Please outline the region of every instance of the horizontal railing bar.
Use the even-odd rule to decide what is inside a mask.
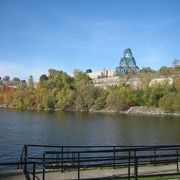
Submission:
[[[106,167],[112,167],[113,165],[113,163],[102,163],[98,164],[88,164],[86,165],[82,164],[84,165],[79,165],[80,168],[95,167],[103,167],[101,166]],[[65,164],[64,165],[63,167],[67,168],[78,168],[78,165],[75,165],[69,166]],[[63,166],[58,165],[60,166],[56,165],[58,166],[49,166],[45,166],[45,168],[49,168],[56,169],[56,167],[58,168],[57,169],[62,167]],[[117,163],[117,166],[123,166],[123,164],[119,165]]]
[[[97,159],[92,159],[94,158],[90,159],[79,159],[73,160],[74,163],[81,162],[79,163],[88,162],[86,163],[91,162],[95,162],[106,161],[121,160],[130,160],[128,159],[132,160],[137,159],[139,160],[144,159],[150,159],[146,157],[140,158],[140,157],[138,158],[134,157],[130,158],[126,157],[116,157],[115,159],[111,158]],[[62,161],[45,161],[46,164],[51,164],[62,163]],[[167,162],[175,159],[166,159],[163,161],[167,161]],[[63,161],[63,163],[68,163],[71,161]],[[154,162],[154,159],[153,161],[149,160],[148,162]],[[158,160],[155,161],[158,162]],[[165,156],[168,157],[170,156]],[[177,163],[177,158],[176,161]],[[145,162],[147,162],[146,160]]]
[[[27,146],[32,147],[45,147],[60,148],[62,147],[67,148],[96,148],[100,147],[98,148],[104,147],[108,147],[106,148],[113,147],[119,147],[123,148],[125,147],[125,148],[129,147],[130,149],[131,147],[134,148],[138,147],[136,148],[145,147],[156,148],[171,147],[180,147],[180,145],[144,145],[140,146],[142,145],[135,146],[120,146],[114,145],[114,146],[112,145],[108,146],[110,145],[98,146],[99,145],[95,146],[97,145],[87,146],[64,146],[50,145],[46,145],[38,144],[40,145],[36,144],[27,144]]]
[[[143,159],[149,158],[145,156],[144,157],[138,156],[140,157],[130,157],[130,159],[127,155],[127,157],[116,157],[115,159],[113,158],[96,159],[80,159],[79,162],[81,163],[84,162],[89,162],[104,161],[120,160],[125,160],[137,158],[138,160]],[[35,161],[31,162],[6,162],[0,163],[0,166],[9,165],[19,165],[23,164],[21,165],[28,164],[43,164],[43,162],[33,162]],[[163,162],[167,163],[170,162],[177,162],[177,159],[168,159],[164,160],[156,160],[156,163]],[[50,161],[46,162],[48,161],[44,162],[47,164],[48,163],[62,163],[62,161]],[[165,157],[173,157],[175,156],[176,158],[176,155],[172,155],[168,156],[169,155],[162,155]],[[73,160],[73,163],[77,163],[78,161],[78,160]],[[63,161],[63,163],[69,163],[69,161]],[[154,157],[159,157],[157,156],[151,156]],[[151,162],[149,161],[143,161],[146,162]],[[153,162],[155,161],[153,160],[152,160]]]
[[[31,164],[35,164],[33,163],[38,164],[38,162],[25,162],[27,163],[23,162],[2,162],[4,163],[0,163],[0,166],[4,166],[8,165],[6,166],[11,165],[18,165]],[[42,163],[41,162],[41,164],[42,164]]]
[[[72,152],[68,151],[62,151],[64,152],[60,151],[45,151],[45,154],[63,154],[78,153],[103,153],[118,152],[116,153],[121,152],[128,152],[126,153],[131,152],[138,152],[138,150],[136,149],[113,149],[115,150],[110,149],[108,150],[91,150],[75,151],[70,151]],[[148,150],[147,148],[144,148],[140,149],[140,151],[144,151],[148,152],[147,150]],[[170,150],[174,150],[174,151],[178,149],[172,149]],[[149,151],[150,152],[155,153],[152,151],[153,150]]]
[[[113,160],[115,159],[116,161],[118,157],[119,158],[122,160],[126,159],[124,160],[126,160],[138,158],[139,159],[144,159],[148,158],[146,159],[150,158],[148,159],[154,158],[158,158],[171,157],[175,157],[180,156],[180,153],[176,154],[168,154],[154,155],[150,155],[134,156],[135,155],[130,156],[130,157],[126,155],[127,156],[114,156],[116,157],[112,156],[105,155],[103,156],[82,156],[81,159],[96,159],[111,158]],[[46,157],[45,160],[50,160],[61,159],[62,157]],[[27,157],[27,159],[31,160],[35,159],[33,160],[37,159],[42,160],[44,159],[41,157]],[[77,159],[77,157],[71,158],[73,157],[63,157],[64,161],[65,160],[68,160]]]
[[[80,148],[84,147],[82,148],[86,147],[90,148],[88,147],[92,148],[91,147],[93,148],[100,147],[150,147],[148,146],[122,146],[114,145],[116,146],[112,145],[85,145],[73,146],[69,146],[63,145],[65,146],[61,145],[63,146],[54,145],[50,145],[36,144],[27,144],[27,146],[36,147],[58,147],[56,148],[60,147],[61,148],[62,147],[67,148],[65,147],[70,148]]]
[[[83,168],[92,167],[99,167],[103,165],[109,166],[113,167],[113,163],[101,163],[97,164],[80,164],[79,167]],[[65,167],[68,168],[77,168],[78,166],[79,165],[70,165],[69,167],[69,165],[65,163],[63,166],[65,168]],[[53,166],[49,165],[45,165],[45,167],[50,167],[48,168],[52,167],[50,168],[55,169],[57,166],[57,168],[61,168],[62,166],[60,165]],[[126,163],[117,163],[116,166],[124,166],[122,167],[126,166],[126,168],[128,164]],[[147,164],[148,164],[150,163],[146,163],[142,164],[138,164],[139,166]],[[131,166],[135,164],[133,163],[130,164]],[[177,161],[170,161],[172,163]],[[162,163],[166,163],[168,162],[164,162]]]

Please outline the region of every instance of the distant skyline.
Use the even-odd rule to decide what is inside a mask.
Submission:
[[[145,67],[150,67],[157,70],[162,66],[172,66],[173,59],[180,59],[180,0],[30,0],[0,0],[0,76],[9,75],[11,78],[16,77],[27,80],[31,74],[37,81],[41,74],[48,74],[48,69],[52,68],[60,70],[71,74],[75,68],[85,71],[87,69],[92,69],[93,71],[105,69],[115,69],[119,64],[120,59],[123,55],[124,49],[131,48],[132,52],[137,64],[140,68]]]

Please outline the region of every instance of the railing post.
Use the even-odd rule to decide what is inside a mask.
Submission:
[[[179,171],[179,149],[177,147],[177,171]]]
[[[135,166],[135,162],[136,154],[136,150],[134,150],[134,160],[133,158],[134,164],[134,168]]]
[[[61,171],[64,172],[64,147],[62,145],[62,156],[61,157],[62,167]]]
[[[27,171],[27,156],[28,150],[28,146],[25,144],[24,146],[25,150],[24,163],[24,173],[28,172]]]
[[[154,166],[156,166],[156,148],[154,146]]]
[[[45,180],[45,153],[43,153],[43,180]]]
[[[128,155],[129,153],[128,160],[128,180],[130,180],[130,173],[131,159],[131,151],[129,149]]]
[[[138,159],[139,158],[135,157],[135,180],[138,180]]]
[[[113,148],[113,167],[115,170],[116,166],[115,168],[116,163],[115,158],[116,154],[115,156],[115,145]]]
[[[78,180],[80,180],[80,153],[78,151]]]
[[[76,165],[74,163],[74,154],[75,153],[71,152],[72,160],[72,165]]]
[[[33,163],[33,180],[35,180],[35,175],[36,171],[35,173],[36,169],[36,165],[37,164]]]

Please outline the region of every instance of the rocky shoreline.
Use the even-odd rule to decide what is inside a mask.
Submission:
[[[130,107],[128,110],[124,111],[117,111],[105,109],[103,110],[93,110],[90,112],[97,112],[112,113],[117,113],[131,115],[165,115],[176,116],[180,116],[180,113],[174,113],[163,110],[159,108],[146,107],[140,106],[133,106],[135,107]]]
[[[176,115],[180,116],[180,114],[178,113],[174,113],[163,110],[159,108],[143,107],[131,107],[130,109],[125,112],[128,114],[139,114],[154,115]]]
[[[92,112],[109,113],[115,113],[131,115],[165,115],[176,116],[180,116],[180,113],[174,113],[163,110],[159,108],[148,107],[140,106],[132,106],[134,107],[130,107],[128,110],[122,111],[118,111],[107,109],[97,110],[93,110],[93,109],[85,111],[86,110],[77,111],[73,109],[64,110],[60,109],[42,109],[34,108],[22,109],[24,110],[47,111],[56,111],[73,112]],[[18,109],[18,108],[5,105],[0,105],[0,109]]]

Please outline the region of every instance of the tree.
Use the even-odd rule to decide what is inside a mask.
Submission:
[[[162,97],[159,102],[159,106],[164,109],[171,112],[180,112],[180,92],[172,91],[174,92],[171,92]]]
[[[124,110],[127,109],[128,105],[127,106],[127,101],[126,97],[122,95],[122,94],[119,90],[118,88],[114,88],[109,94],[107,97],[107,105],[110,109],[118,111],[120,110]]]
[[[12,81],[13,85],[18,85],[16,84],[20,83],[20,79],[16,77],[14,77]]]
[[[3,81],[8,82],[10,81],[10,77],[6,75],[6,76],[3,77]]]
[[[72,107],[73,105],[74,100],[75,96],[74,98],[74,93],[72,89],[63,88],[62,90],[57,93],[56,98],[56,103],[55,107],[62,110],[65,110]]]
[[[52,77],[54,76],[57,71],[58,70],[53,69],[49,69],[48,72],[49,72],[49,76]]]
[[[159,105],[159,101],[164,95],[168,94],[168,93],[173,91],[173,87],[167,83],[161,84],[157,84],[159,83],[155,84],[151,86],[147,86],[144,91],[143,100],[144,98],[145,105],[149,106],[158,107]]]
[[[4,94],[3,95],[3,103],[7,105],[11,105],[13,100],[13,96],[12,92],[8,92]]]
[[[40,82],[40,86],[44,85],[42,86],[45,87],[49,89],[57,88],[61,89],[67,86],[70,87],[74,86],[72,84],[73,80],[72,77],[71,77],[62,71],[55,70],[53,69],[48,70],[50,71],[50,74],[47,81],[42,81],[45,83]]]
[[[44,108],[43,101],[43,97],[50,92],[49,91],[49,90],[45,88],[41,88],[37,87],[38,88],[34,89],[35,93],[34,91],[36,98],[35,99],[36,105],[37,103],[36,107],[42,109]]]
[[[159,70],[160,75],[167,76],[171,74],[171,71],[172,69],[165,66],[162,66]]]
[[[41,88],[46,87],[48,80],[48,78],[46,74],[42,74],[39,79],[39,83],[38,84],[39,88]]]
[[[159,104],[160,107],[171,112],[175,111],[174,110],[174,106],[173,108],[174,104],[174,101],[176,97],[176,93],[174,92],[170,92],[172,93],[169,93],[165,95],[160,99]]]
[[[40,77],[39,82],[43,82],[48,80],[48,78],[46,74],[42,74]]]
[[[76,110],[86,110],[86,111],[92,108],[95,103],[95,100],[100,96],[96,89],[92,84],[88,82],[84,79],[85,80],[81,80],[81,81],[76,83],[75,86],[75,93],[76,97],[75,102]]]
[[[155,72],[154,70],[149,67],[143,67],[141,70],[142,73],[146,73]]]
[[[28,87],[29,89],[33,89],[34,87],[34,82],[32,74],[29,78],[28,83]]]
[[[20,89],[24,89],[28,87],[27,86],[26,80],[21,80],[18,84],[18,88]]]
[[[86,73],[92,73],[92,70],[90,69],[88,69],[87,68]]]
[[[94,110],[101,110],[105,108],[107,104],[106,101],[107,97],[109,93],[109,91],[107,90],[105,90],[101,88],[97,88],[97,92],[98,90],[99,92],[98,91],[99,95],[96,99],[93,107]]]
[[[43,96],[42,101],[42,108],[49,109],[54,109],[56,101],[55,96],[56,95],[52,92],[49,92]]]
[[[81,71],[76,69],[76,71],[75,69],[73,73],[74,75],[74,80],[75,84],[77,84],[83,80],[85,83],[89,83],[89,82],[91,79],[87,74]]]
[[[180,91],[180,76],[175,77],[173,79],[174,83],[172,84],[174,84],[174,88],[178,91]]]
[[[180,92],[177,92],[176,97],[174,101],[174,111],[176,112],[180,112]]]

